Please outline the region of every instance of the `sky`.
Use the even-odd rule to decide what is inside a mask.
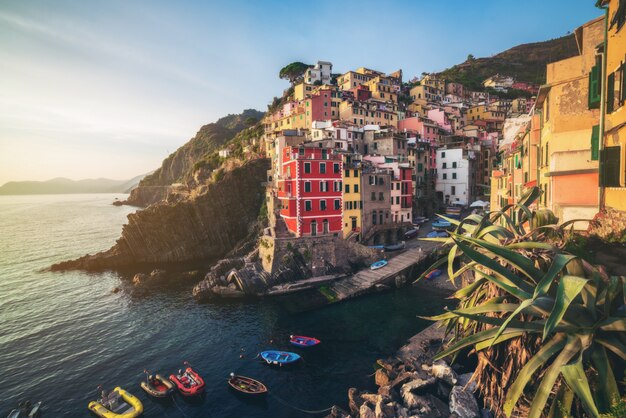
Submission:
[[[0,185],[12,180],[46,180],[54,177],[127,179],[157,169],[164,158],[195,135],[200,127],[230,113],[238,113],[247,108],[265,110],[273,97],[281,95],[289,83],[277,77],[281,67],[295,60],[314,64],[319,59],[333,62],[333,72],[343,72],[363,66],[390,73],[402,67],[405,79],[463,62],[469,53],[477,57],[489,56],[519,44],[556,38],[602,14],[593,0],[508,0],[306,1],[264,1],[54,0],[0,0]]]

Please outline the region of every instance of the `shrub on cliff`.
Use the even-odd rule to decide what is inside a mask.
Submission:
[[[447,263],[451,281],[467,272],[475,280],[455,293],[459,301],[458,308],[430,319],[441,321],[451,336],[449,345],[437,357],[456,356],[467,349],[478,357],[478,365],[473,377],[486,403],[497,416],[580,416],[584,414],[595,417],[610,416],[624,406],[624,387],[618,387],[618,378],[623,375],[626,358],[626,276],[609,276],[603,267],[594,265],[566,250],[570,236],[566,230],[567,224],[557,225],[555,217],[548,211],[532,211],[528,208],[542,193],[535,188],[518,203],[484,216],[472,215],[462,221],[447,219],[457,227],[444,241],[450,252],[433,265],[429,271]],[[461,259],[460,267],[455,269],[455,259]]]

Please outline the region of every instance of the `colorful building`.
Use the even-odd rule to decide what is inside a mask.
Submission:
[[[359,241],[360,237],[362,224],[361,212],[362,214],[363,204],[360,186],[361,184],[361,166],[360,155],[354,154],[343,154],[343,235],[344,239],[348,239],[355,235]]]
[[[287,146],[283,149],[281,177],[278,181],[278,198],[281,204],[280,215],[283,219],[289,231],[298,237],[331,234],[338,235],[342,233],[342,194],[343,164],[341,156],[330,149],[300,145],[296,147]]]

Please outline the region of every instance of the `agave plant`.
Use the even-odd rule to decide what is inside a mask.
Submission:
[[[478,366],[473,376],[485,401],[497,416],[568,416],[585,413],[594,418],[610,411],[622,398],[624,388],[617,385],[616,373],[622,373],[626,362],[626,277],[610,276],[602,269],[564,250],[569,235],[568,224],[557,225],[557,218],[549,211],[528,209],[542,192],[536,188],[529,191],[518,203],[484,216],[472,215],[462,221],[443,217],[456,226],[449,238],[439,239],[450,250],[418,279],[447,263],[450,281],[468,275],[474,279],[454,294],[459,301],[458,308],[430,319],[439,321],[448,328],[449,344],[436,358],[455,356],[468,350],[478,356]]]

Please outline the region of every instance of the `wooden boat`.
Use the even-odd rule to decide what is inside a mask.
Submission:
[[[451,223],[447,221],[443,220],[439,220],[437,221],[432,223],[432,228],[435,230],[444,230],[451,227]]]
[[[231,388],[241,393],[249,395],[255,395],[260,396],[266,394],[268,390],[266,386],[261,382],[251,378],[233,374],[235,373],[231,373],[228,382]]]
[[[387,245],[384,246],[384,250],[388,252],[397,251],[401,250],[405,248],[405,242],[403,241],[400,242],[395,244]]]
[[[142,381],[140,384],[141,388],[149,395],[154,397],[161,398],[169,396],[174,390],[174,385],[171,381],[164,377],[158,374],[147,376],[146,381]]]
[[[18,405],[18,409],[14,409],[9,413],[8,418],[36,418],[41,416],[41,410],[42,402],[38,402],[34,404],[27,400],[22,402]]]
[[[379,269],[387,265],[388,264],[387,260],[380,260],[376,262],[372,264],[371,263],[370,269],[373,270]]]
[[[188,367],[183,371],[179,370],[178,374],[173,374],[169,376],[169,380],[175,385],[182,395],[187,396],[193,396],[201,394],[205,387],[205,383],[201,376],[195,371],[191,367],[187,362],[183,363]]]
[[[409,229],[409,230],[405,232],[404,237],[406,239],[410,239],[414,238],[418,236],[419,228],[420,227],[416,227],[416,228]]]
[[[320,343],[320,340],[319,340],[315,338],[303,336],[291,335],[290,338],[290,343],[293,345],[300,347],[309,347],[314,346]]]
[[[133,395],[117,386],[110,394],[103,393],[103,396],[97,401],[89,402],[88,409],[96,415],[103,418],[134,418],[140,416],[143,412],[143,405],[139,399]]]
[[[444,231],[432,231],[427,234],[427,238],[444,238],[449,236],[448,232]]]
[[[267,350],[260,353],[261,358],[268,364],[278,365],[280,366],[289,364],[293,363],[297,361],[301,358],[298,354],[291,352],[271,350]]]

